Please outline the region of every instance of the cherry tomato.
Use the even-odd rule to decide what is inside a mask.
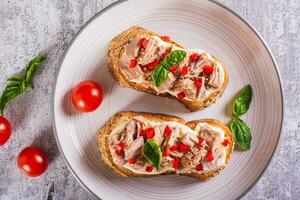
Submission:
[[[48,158],[46,154],[40,149],[36,147],[30,146],[25,148],[19,153],[17,160],[17,164],[19,168],[25,175],[33,177],[38,176],[39,176],[44,173],[48,166]]]
[[[5,118],[1,116],[0,117],[0,146],[5,144],[9,139],[11,135],[11,127],[9,121]]]
[[[73,89],[72,94],[72,100],[73,104],[78,111],[85,112],[89,112],[93,111],[98,108],[102,101],[103,97],[103,92],[101,86],[93,81],[88,80],[80,83]]]

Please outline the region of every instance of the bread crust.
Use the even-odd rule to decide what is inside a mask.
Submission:
[[[134,26],[126,30],[115,37],[112,40],[109,44],[108,49],[108,62],[109,70],[112,75],[117,81],[121,86],[131,88],[140,91],[149,93],[156,96],[163,96],[171,98],[176,100],[180,102],[187,108],[192,112],[200,110],[216,102],[222,95],[228,83],[228,72],[226,67],[222,64],[224,71],[224,82],[222,86],[217,90],[212,93],[203,100],[192,100],[186,99],[180,100],[174,96],[168,93],[164,93],[158,94],[154,89],[150,87],[145,84],[130,82],[123,74],[120,69],[119,65],[119,61],[121,58],[125,49],[125,45],[127,44],[138,35],[142,35],[157,36],[161,38],[162,36],[155,33],[147,30],[138,26]],[[170,42],[178,47],[183,48],[182,46],[171,40]],[[213,55],[212,57],[220,63]]]
[[[221,128],[225,133],[225,137],[228,141],[229,148],[227,149],[226,156],[226,165],[230,159],[231,154],[233,150],[234,145],[234,141],[231,133],[227,126],[217,120],[211,119],[204,119],[191,121],[187,122],[183,119],[179,117],[157,113],[153,114],[152,113],[138,112],[119,112],[113,116],[97,131],[97,135],[98,147],[101,153],[102,159],[105,164],[120,176],[128,177],[135,176],[139,176],[148,177],[162,175],[177,174],[173,171],[168,171],[161,174],[155,175],[138,174],[131,171],[123,167],[118,165],[113,162],[113,158],[110,152],[109,145],[109,138],[110,134],[114,128],[116,128],[118,124],[127,119],[136,116],[143,116],[146,120],[165,121],[172,121],[177,122],[190,127],[193,130],[199,122],[204,122],[217,127]],[[214,177],[218,175],[225,168],[223,167],[207,172],[200,173],[178,174],[184,176],[190,176],[204,181],[209,180]]]

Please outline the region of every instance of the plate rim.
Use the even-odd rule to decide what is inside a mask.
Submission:
[[[52,127],[54,134],[56,143],[65,163],[66,163],[68,168],[71,173],[84,189],[98,199],[102,199],[92,191],[80,178],[76,173],[67,159],[64,153],[58,138],[58,134],[56,126],[55,115],[55,105],[54,105],[56,89],[58,80],[58,76],[60,73],[63,62],[71,47],[80,34],[86,29],[88,25],[105,12],[118,5],[125,2],[129,1],[131,0],[119,0],[112,3],[104,8],[98,12],[85,23],[77,32],[72,38],[68,44],[59,63],[59,68],[55,75],[55,80],[53,84],[54,88],[52,92],[51,112],[52,118]],[[282,129],[285,116],[285,107],[284,92],[283,87],[282,80],[279,68],[274,56],[273,55],[271,50],[261,35],[256,29],[256,28],[252,26],[248,20],[244,18],[233,10],[222,3],[214,0],[207,0],[219,6],[233,14],[252,30],[255,35],[256,35],[263,45],[270,57],[275,68],[276,73],[279,81],[280,91],[281,104],[282,111],[281,118],[279,135],[277,139],[275,147],[272,153],[271,157],[262,171],[254,182],[244,192],[239,195],[238,199],[240,199],[246,195],[258,182],[262,177],[266,171],[272,161],[273,161],[275,152],[277,151],[279,142],[282,136]]]

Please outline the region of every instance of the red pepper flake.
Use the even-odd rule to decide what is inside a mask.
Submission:
[[[178,99],[180,100],[184,99],[186,95],[185,94],[184,92],[179,92],[177,95]]]
[[[198,143],[198,145],[202,146],[202,142],[203,143],[205,139],[201,137],[200,136]]]
[[[209,65],[205,65],[203,68],[203,72],[205,75],[209,75],[213,73],[214,69],[214,67]]]
[[[194,85],[198,88],[200,88],[202,85],[202,80],[200,79],[196,79],[194,83]]]
[[[155,135],[154,128],[150,127],[150,128],[145,129],[141,131],[140,135],[144,137],[146,137],[150,139],[154,137]]]
[[[225,139],[224,140],[221,144],[226,147],[228,145],[228,141],[229,140]]]
[[[212,151],[209,151],[206,156],[206,160],[209,161],[215,160],[214,159]]]
[[[170,37],[168,36],[162,36],[161,39],[166,42],[170,42]]]
[[[146,38],[142,38],[139,42],[141,48],[146,48],[148,43],[148,40]]]
[[[152,172],[153,168],[152,166],[147,166],[146,169],[147,172]]]
[[[198,171],[202,171],[203,169],[203,165],[202,164],[198,164],[197,166],[196,164],[195,170]]]
[[[124,151],[125,146],[124,143],[119,143],[116,148],[115,151],[116,154],[118,155],[122,155]]]
[[[192,62],[196,62],[200,59],[200,55],[196,53],[192,54],[189,56],[190,61]]]
[[[130,158],[128,162],[131,164],[134,164],[138,161],[133,157],[131,158]]]
[[[155,69],[158,64],[159,66],[160,61],[159,61],[155,59],[154,61],[148,64],[148,69],[151,71]]]
[[[172,151],[178,150],[177,149],[177,145],[173,145],[175,146],[171,146],[170,149]]]
[[[163,58],[167,57],[170,52],[166,50],[162,55]]]
[[[181,75],[184,76],[188,73],[188,66],[183,66],[181,70]]]
[[[130,62],[129,67],[131,68],[135,68],[136,67],[138,63],[137,59],[132,59]]]
[[[170,149],[168,147],[163,153],[163,157],[166,157],[170,155]]]
[[[187,152],[191,149],[190,148],[188,145],[183,144],[179,144],[178,146],[178,150],[181,152]]]
[[[171,135],[172,131],[172,129],[167,125],[164,130],[164,133],[165,137],[169,137]]]
[[[179,167],[180,161],[177,157],[175,160],[174,158],[172,165],[174,169],[178,169]]]
[[[170,69],[171,72],[175,73],[177,70],[178,66],[172,66]]]

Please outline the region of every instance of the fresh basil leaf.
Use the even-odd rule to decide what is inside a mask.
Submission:
[[[174,66],[178,64],[185,58],[186,54],[186,52],[182,50],[175,50],[171,52],[170,53],[165,59],[165,60],[168,64],[170,66]]]
[[[234,117],[230,124],[230,129],[233,135],[235,142],[240,149],[245,150],[249,150],[251,145],[252,136],[251,135],[251,131],[250,129],[244,121],[237,117]]]
[[[155,86],[159,87],[168,77],[169,69],[173,66],[174,66],[178,64],[185,58],[186,54],[186,52],[182,50],[175,50],[171,52],[170,52],[168,56],[156,67],[152,75],[152,78],[154,82]]]
[[[152,78],[154,82],[155,86],[159,87],[164,81],[168,78],[169,68],[168,64],[166,62],[162,61],[155,69],[152,75]]]
[[[163,159],[162,158],[162,153],[159,146],[158,146],[156,142],[151,140],[147,140],[146,144],[143,146],[142,151],[143,156],[152,164],[156,167],[157,171],[158,170],[160,165],[161,165]]]
[[[246,85],[240,92],[236,98],[233,103],[233,115],[236,116],[240,116],[244,114],[248,111],[252,98],[252,87],[250,85]]]
[[[27,82],[31,82],[32,77],[34,73],[35,73],[39,66],[46,58],[46,57],[42,55],[39,55],[37,56],[30,61],[28,66],[26,70],[25,77],[25,81]]]

